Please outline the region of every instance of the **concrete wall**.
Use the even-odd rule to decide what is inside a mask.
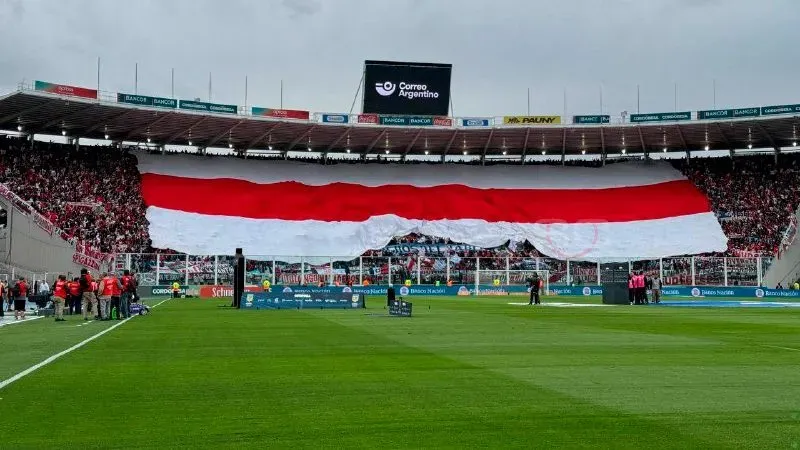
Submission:
[[[797,279],[800,274],[800,238],[795,237],[791,245],[782,252],[773,262],[767,270],[763,277],[763,281],[762,285],[773,288],[780,282],[786,288]],[[800,208],[796,214],[796,219],[800,220]]]
[[[8,199],[0,197],[0,204],[8,213],[7,227],[0,235],[0,260],[6,264],[22,270],[40,274],[49,273],[48,279],[50,283],[58,273],[71,273],[76,275],[80,272],[81,266],[73,262],[74,247],[55,233],[51,235],[33,221],[32,216],[26,214],[13,205]]]

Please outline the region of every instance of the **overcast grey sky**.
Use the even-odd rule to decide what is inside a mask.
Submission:
[[[280,79],[285,81],[284,107],[317,111],[348,112],[366,59],[379,59],[453,63],[452,95],[456,116],[524,114],[527,108],[527,88],[531,88],[532,114],[563,114],[563,91],[567,91],[567,115],[599,112],[602,85],[605,113],[636,112],[636,85],[641,85],[641,112],[673,111],[673,84],[678,83],[678,110],[711,109],[713,101],[712,83],[716,79],[717,107],[754,106],[800,102],[800,52],[795,31],[800,17],[800,1],[796,0],[393,0],[0,0],[0,93],[10,92],[23,79],[96,87],[96,57],[101,57],[101,90],[117,92],[133,92],[135,63],[139,63],[139,94],[170,96],[170,68],[176,71],[175,95],[179,98],[208,98],[208,73],[213,73],[213,102],[244,104],[244,75],[249,77],[249,105],[278,107]]]

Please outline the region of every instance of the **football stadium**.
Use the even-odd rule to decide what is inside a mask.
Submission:
[[[765,93],[760,101],[737,90],[718,105],[715,79],[712,101],[679,100],[677,81],[667,89],[670,108],[642,106],[639,85],[625,111],[616,111],[600,85],[598,109],[570,109],[565,87],[562,111],[531,112],[532,89],[527,89],[527,109],[509,105],[507,114],[456,113],[455,106],[481,95],[458,80],[478,80],[482,56],[467,52],[473,64],[441,62],[462,57],[448,45],[427,63],[396,49],[357,58],[357,79],[337,94],[338,112],[319,105],[284,107],[284,79],[276,102],[235,67],[250,64],[231,51],[230,69],[243,79],[244,98],[213,94],[212,74],[190,90],[171,69],[169,87],[140,86],[140,66],[127,53],[121,64],[133,67],[133,83],[108,80],[121,74],[114,62],[91,58],[89,76],[22,57],[7,70],[27,64],[44,74],[9,83],[0,75],[0,123],[0,448],[783,448],[800,449],[800,241],[796,240],[800,202],[800,93],[773,83],[784,101]],[[299,1],[247,6],[275,16],[269,23],[311,23],[330,13],[331,4]],[[11,37],[13,22],[57,20],[23,2],[0,4]],[[689,6],[656,2],[633,15],[676,14],[686,9],[720,7],[714,2]],[[245,3],[207,4],[223,20]],[[332,69],[321,55],[314,70],[318,82]],[[130,42],[104,46],[107,51],[131,52]],[[464,12],[491,30],[492,18]],[[165,43],[165,47],[195,52],[187,43]],[[151,6],[126,7],[136,18]],[[497,73],[494,90],[503,91],[504,73]],[[610,1],[608,8],[624,15],[626,10]],[[567,13],[550,6],[545,17]],[[649,39],[629,45],[657,46]]]

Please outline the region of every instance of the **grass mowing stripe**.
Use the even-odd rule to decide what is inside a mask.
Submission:
[[[764,442],[786,442],[787,430],[798,429],[795,394],[800,391],[794,369],[796,362],[773,353],[759,352],[752,340],[792,338],[785,327],[757,326],[766,314],[740,310],[725,310],[727,315],[743,314],[740,323],[728,323],[722,328],[711,320],[720,310],[692,311],[692,321],[685,323],[683,314],[653,308],[623,307],[618,310],[562,310],[546,308],[506,308],[504,316],[494,301],[484,304],[460,300],[456,301],[438,301],[431,314],[425,307],[415,319],[431,328],[423,331],[422,324],[408,321],[391,333],[402,343],[448,355],[460,361],[475,364],[601,407],[639,416],[654,426],[678,428],[703,439],[715,441],[721,446],[747,447],[756,436]],[[653,314],[674,319],[654,328],[650,323]],[[731,427],[720,437],[706,432],[710,422],[716,430]],[[327,316],[355,326],[364,326],[356,319]],[[788,323],[797,315],[785,311],[777,313]],[[704,318],[709,328],[706,333],[699,332]],[[749,336],[746,340],[730,340],[730,336]],[[427,303],[425,299],[414,299],[414,305]],[[770,312],[765,316],[773,319],[779,316]]]
[[[25,432],[4,435],[3,443],[11,448],[83,447],[160,448],[180,446],[194,448],[288,447],[419,448],[789,448],[798,442],[800,423],[791,401],[800,397],[793,354],[752,345],[756,341],[793,347],[788,327],[753,327],[749,324],[791,322],[793,315],[746,314],[722,328],[711,319],[721,311],[695,311],[697,323],[706,318],[711,325],[707,334],[674,309],[659,312],[623,307],[617,315],[598,309],[522,308],[502,304],[508,299],[414,298],[415,318],[387,318],[382,302],[369,301],[367,310],[238,311],[222,307],[227,301],[174,300],[149,317],[134,322],[6,388],[0,401],[0,415],[8,428]],[[84,421],[69,418],[125,418],[125,424],[109,433],[89,432]],[[65,418],[57,428],[28,426],[30,417]],[[743,333],[753,334],[750,343],[725,338]],[[657,328],[646,324],[660,317]]]
[[[53,317],[43,318],[46,320],[26,321],[29,326],[21,327],[5,328],[0,331],[0,373],[0,379],[9,379],[15,376],[40,362],[64,351],[99,332],[117,324],[108,322],[96,321],[83,321],[80,315],[74,316],[66,315],[67,322],[53,323]],[[144,299],[143,303],[150,305],[155,302],[155,299]]]
[[[51,356],[40,362],[22,371],[7,379],[0,382],[0,390],[4,388],[12,383],[45,366],[65,355],[70,353],[75,350],[82,347],[88,343],[117,328],[132,319],[134,317],[130,317],[113,325],[66,349],[56,354]]]
[[[685,448],[687,442],[710,449],[711,445],[647,423],[634,416],[625,416],[458,361],[399,343],[386,337],[329,321],[325,311],[283,311],[261,312],[219,310],[212,304],[180,301],[146,320],[139,320],[92,346],[92,352],[81,351],[50,370],[27,379],[3,403],[14,410],[10,425],[41,412],[42,405],[27,401],[22,391],[46,381],[60,394],[50,413],[57,417],[80,417],[86,410],[98,417],[136,417],[114,436],[86,433],[84,424],[72,420],[58,428],[59,445],[92,447],[103,446],[160,448],[179,442],[188,447],[255,446],[314,448],[321,446],[367,448],[403,448],[528,447],[532,441],[545,446],[596,448],[614,434],[616,448]],[[49,430],[8,437],[15,448],[53,445]],[[70,390],[71,381],[91,370],[92,389]],[[359,311],[329,311],[338,316],[374,321]],[[142,387],[133,394],[116,392],[114,387],[135,385],[138,379]],[[404,325],[398,321],[386,321],[387,326]]]

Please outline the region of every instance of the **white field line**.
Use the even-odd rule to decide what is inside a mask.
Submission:
[[[0,327],[7,326],[24,323],[34,320],[43,318],[43,316],[34,316],[28,317],[25,319],[21,321],[17,321],[7,315],[5,318],[7,320],[0,322]]]
[[[69,348],[53,355],[42,361],[26,369],[7,379],[0,382],[0,389],[2,389],[14,382],[24,377],[49,364],[63,356],[68,354],[82,347],[88,343],[117,328],[137,316],[132,316],[107,328]],[[167,299],[153,306],[155,308],[170,299]]]

